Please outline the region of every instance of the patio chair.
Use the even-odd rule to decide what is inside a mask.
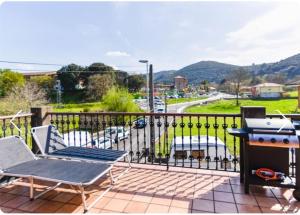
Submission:
[[[45,126],[35,127],[31,129],[32,136],[39,149],[40,156],[44,157],[69,159],[74,160],[93,162],[108,163],[112,165],[126,157],[127,158],[128,166],[122,173],[118,175],[115,179],[116,180],[124,174],[129,170],[131,166],[128,152],[116,150],[95,148],[81,147],[71,146],[67,146],[62,136],[56,128],[52,125],[47,125]]]
[[[31,151],[24,141],[24,140],[17,136],[11,136],[0,139],[0,177],[16,177],[28,179],[30,184],[30,199],[33,200],[63,184],[68,185],[73,189],[78,190],[74,188],[78,186],[81,196],[85,212],[92,207],[99,200],[112,188],[114,181],[111,173],[112,165],[101,163],[77,162],[79,161],[56,159],[46,159],[35,156]],[[107,172],[110,175],[111,183],[103,193],[94,201],[87,206],[86,195],[85,187],[90,185],[106,174]],[[54,187],[49,187],[44,191],[35,196],[34,193],[34,179],[56,183]]]

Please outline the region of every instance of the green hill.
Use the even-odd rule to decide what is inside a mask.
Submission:
[[[231,71],[239,66],[213,61],[200,61],[200,62],[186,66],[179,70],[175,70],[163,71],[155,73],[154,78],[155,82],[164,83],[172,83],[175,76],[179,75],[187,78],[190,84],[198,84],[204,80],[208,80],[209,82],[213,82],[218,83],[228,75]],[[300,74],[300,54],[295,55],[275,63],[266,63],[254,65],[245,66],[241,66],[246,69],[258,76],[261,76],[273,74],[281,74],[285,75],[286,81],[293,80],[291,79],[299,78]]]

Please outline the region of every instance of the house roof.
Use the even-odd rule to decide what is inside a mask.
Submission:
[[[35,76],[51,75],[55,75],[58,73],[55,71],[48,71],[46,72],[22,72],[23,75],[28,77]]]
[[[173,78],[181,78],[185,79],[185,78],[181,76],[177,76]]]
[[[256,87],[272,87],[283,86],[283,85],[275,83],[262,83],[264,84],[260,84],[253,86]]]

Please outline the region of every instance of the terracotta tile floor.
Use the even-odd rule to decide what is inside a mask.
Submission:
[[[278,213],[300,213],[300,202],[297,202],[292,196],[292,190],[266,187],[251,187],[251,193],[247,195],[243,193],[243,185],[239,183],[239,174],[218,171],[177,168],[173,167],[166,171],[166,167],[134,164],[128,173],[122,176],[113,187],[89,212],[92,213]],[[8,186],[0,188],[0,213],[34,212],[45,213],[82,213],[83,209],[80,195],[66,186],[59,187],[38,199],[34,201],[30,201],[28,197],[28,183],[24,180]],[[104,178],[88,188],[89,193],[87,197],[88,204],[104,191],[99,185],[105,186],[109,180]],[[46,183],[36,181],[35,186],[37,191],[41,191],[45,189]],[[124,168],[124,164],[120,163],[114,169],[114,174],[116,174]]]

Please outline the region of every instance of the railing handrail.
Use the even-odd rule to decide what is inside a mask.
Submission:
[[[241,114],[228,114],[208,113],[156,113],[136,112],[47,112],[48,115],[124,115],[149,116],[157,116],[155,115],[164,116],[208,116],[214,117],[212,116],[221,117],[241,117]]]
[[[0,116],[0,120],[8,119],[12,119],[13,117],[18,118],[27,117],[35,115],[32,113],[24,113],[26,114],[21,114],[16,117],[15,116],[15,115]]]

